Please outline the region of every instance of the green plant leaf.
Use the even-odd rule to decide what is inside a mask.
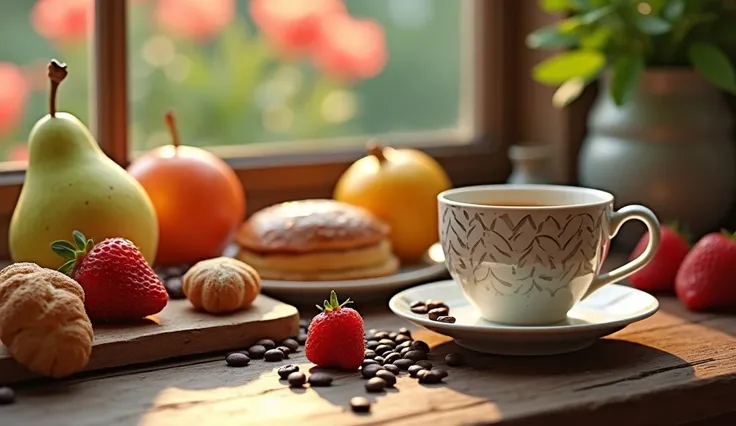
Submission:
[[[558,108],[564,108],[565,107],[577,99],[582,93],[587,85],[586,80],[579,77],[575,77],[568,80],[561,85],[555,92],[552,98],[553,107],[554,106]]]
[[[663,13],[664,18],[671,22],[676,20],[681,17],[685,7],[685,0],[670,0],[665,7]]]
[[[596,9],[579,16],[580,21],[582,24],[589,25],[594,23],[607,16],[612,13],[615,9],[615,5],[610,5]]]
[[[76,245],[80,250],[84,250],[86,247],[86,243],[87,239],[86,238],[80,231],[74,229],[73,234],[73,238]]]
[[[671,30],[671,24],[667,21],[657,16],[649,15],[638,15],[636,21],[636,25],[639,30],[647,34],[652,35],[659,35],[667,33]]]
[[[71,260],[75,259],[76,255],[76,250],[74,246],[70,243],[66,241],[53,241],[50,246],[53,252],[63,258],[67,260]]]
[[[559,23],[558,30],[563,34],[570,34],[574,32],[583,25],[578,17],[571,17]]]
[[[568,10],[570,6],[568,0],[541,0],[540,5],[542,9],[548,12],[558,12]]]
[[[717,87],[732,93],[736,93],[736,72],[728,57],[724,51],[717,46],[710,43],[696,42],[691,45],[688,51],[689,58],[695,69],[699,71],[704,77]]]
[[[560,31],[558,25],[552,25],[538,29],[527,36],[526,41],[527,47],[534,49],[552,49],[569,47],[575,44],[576,38],[568,34],[565,34]]]
[[[59,267],[58,271],[62,273],[71,277],[73,273],[73,271],[76,261],[73,259],[66,262],[61,266]]]
[[[645,67],[645,63],[644,59],[641,55],[633,54],[629,54],[618,58],[615,62],[613,67],[613,71],[611,86],[611,94],[616,105],[620,106],[626,103],[632,96],[635,92],[639,84],[640,79]]]
[[[555,85],[562,84],[571,79],[578,77],[586,80],[590,80],[602,70],[606,63],[605,56],[600,52],[592,50],[575,50],[561,53],[536,65],[533,70],[533,79],[544,84]]]
[[[591,32],[587,34],[580,39],[580,46],[584,49],[603,50],[612,37],[614,33],[613,29],[607,26],[598,26]]]

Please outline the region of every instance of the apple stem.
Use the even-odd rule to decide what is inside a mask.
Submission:
[[[172,138],[172,143],[176,151],[180,145],[180,139],[173,112],[170,111],[165,114],[165,120],[171,134]]]
[[[66,77],[68,73],[66,64],[60,62],[53,58],[48,65],[48,76],[51,83],[51,87],[49,103],[49,111],[51,117],[55,117],[56,111],[56,101],[57,91],[60,84]]]
[[[386,160],[384,155],[383,148],[376,140],[370,140],[367,145],[367,150],[369,154],[377,158],[381,164]]]

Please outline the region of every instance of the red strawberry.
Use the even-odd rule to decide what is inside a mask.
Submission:
[[[357,370],[363,362],[365,349],[363,320],[356,310],[344,307],[347,303],[352,303],[349,299],[341,304],[338,301],[335,291],[331,291],[329,301],[324,300],[324,307],[317,306],[322,312],[314,317],[310,325],[306,342],[306,353],[307,359],[318,366],[327,367],[335,367],[347,370]]]
[[[725,231],[721,233],[712,233],[705,236],[694,246],[681,265],[675,280],[675,290],[679,299],[688,309],[697,310],[736,308],[736,236]]]
[[[690,250],[690,245],[686,238],[678,233],[676,227],[663,225],[661,229],[661,241],[654,258],[648,265],[631,276],[629,280],[632,286],[642,290],[654,292],[663,291],[671,291],[674,287],[675,277],[683,260]],[[643,236],[630,256],[631,261],[645,251],[649,241],[649,233]]]
[[[66,241],[56,241],[51,244],[52,250],[68,261],[58,269],[75,279],[85,291],[85,307],[90,320],[101,321],[136,320],[159,312],[167,305],[168,297],[164,285],[153,270],[148,264],[139,250],[131,241],[121,238],[108,238],[97,244],[87,239],[80,231],[74,231],[73,235],[76,246]]]

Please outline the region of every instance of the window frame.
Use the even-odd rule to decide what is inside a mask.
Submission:
[[[472,77],[462,90],[473,92],[473,102],[460,108],[470,108],[469,122],[456,131],[427,132],[385,137],[385,142],[392,145],[417,147],[432,156],[445,168],[455,186],[504,182],[510,173],[511,165],[506,155],[509,144],[527,140],[553,145],[556,181],[566,183],[575,178],[571,165],[584,131],[584,115],[587,104],[557,111],[550,104],[551,89],[534,83],[530,76],[531,66],[551,53],[534,52],[526,48],[524,39],[532,29],[553,21],[557,16],[544,14],[538,7],[524,7],[520,3],[506,0],[460,0],[473,3],[472,13],[463,13],[463,18],[472,20],[473,25],[462,26],[474,39],[473,48],[464,54],[475,58]],[[124,168],[128,165],[127,34],[127,1],[96,0],[95,5],[93,64],[95,71],[93,94],[95,108],[91,108],[91,128],[104,152]],[[317,197],[330,197],[336,181],[352,162],[366,154],[360,143],[342,140],[340,150],[270,155],[266,152],[247,158],[225,158],[245,185],[249,214],[268,205],[287,200]],[[22,185],[25,171],[18,170],[0,173],[0,256],[7,255],[7,228]]]

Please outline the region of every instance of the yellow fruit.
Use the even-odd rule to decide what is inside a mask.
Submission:
[[[431,245],[438,241],[438,223],[437,194],[451,187],[451,182],[442,167],[432,158],[423,152],[413,149],[395,149],[388,147],[384,148],[371,144],[369,148],[369,155],[355,162],[339,179],[334,194],[336,200],[362,207],[370,211],[391,226],[391,240],[395,254],[405,263],[415,262],[421,258]]]

